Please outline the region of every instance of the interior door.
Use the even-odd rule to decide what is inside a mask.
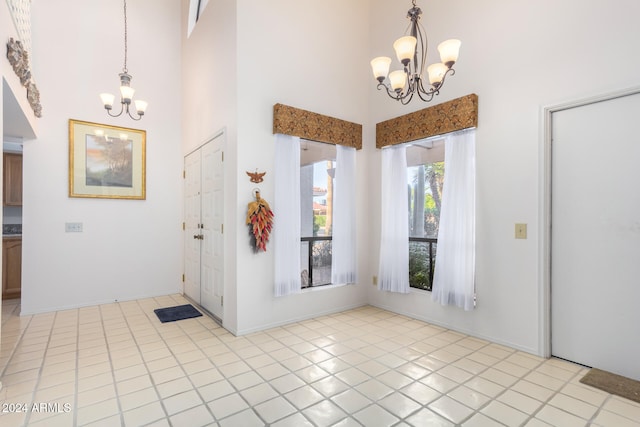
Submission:
[[[200,241],[197,237],[200,233],[201,201],[201,154],[199,150],[185,157],[185,165],[184,169],[185,177],[185,231],[184,235],[185,263],[184,293],[195,302],[201,304],[200,287],[201,248]]]
[[[201,233],[203,237],[201,241],[202,248],[201,283],[201,305],[215,316],[222,320],[223,288],[223,268],[224,264],[223,249],[223,154],[221,141],[215,140],[202,147],[202,208]]]
[[[637,188],[640,182],[640,140],[637,128],[637,120],[640,109],[640,95],[634,94],[552,113],[551,278],[551,349],[552,355],[640,380],[640,341],[637,330],[640,323],[640,261],[640,192]]]

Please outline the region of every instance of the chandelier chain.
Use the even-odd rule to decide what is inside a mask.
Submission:
[[[128,72],[127,66],[128,54],[128,32],[127,9],[127,1],[123,0],[124,32],[124,61],[122,73],[119,73],[120,83],[120,103],[121,105],[120,112],[116,113],[112,112],[115,96],[109,93],[104,93],[100,94],[104,107],[110,117],[118,117],[125,113],[133,120],[139,120],[144,116],[148,103],[145,101],[138,99],[134,102],[133,97],[135,91],[131,86],[132,77]],[[134,109],[133,112],[131,109],[132,105]]]
[[[124,63],[123,72],[128,74],[127,65],[128,43],[127,19],[127,7],[126,0],[124,0]]]

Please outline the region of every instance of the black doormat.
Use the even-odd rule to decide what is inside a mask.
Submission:
[[[584,377],[580,379],[580,382],[586,384],[615,395],[640,403],[640,382],[629,378],[594,368],[592,368]]]
[[[183,305],[159,309],[155,309],[154,312],[162,323],[171,322],[186,319],[198,317],[203,315],[194,307],[190,304],[185,304],[187,305]]]

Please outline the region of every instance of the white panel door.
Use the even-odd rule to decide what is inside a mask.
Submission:
[[[200,304],[201,300],[200,292],[201,240],[196,237],[200,235],[201,201],[201,153],[197,151],[185,157],[185,230],[184,237],[185,259],[185,268],[184,293],[198,304]]]
[[[637,121],[640,116],[640,95],[636,94],[552,113],[551,311],[552,355],[640,380],[640,223],[640,140]]]
[[[201,231],[203,236],[202,244],[201,289],[201,305],[215,316],[222,320],[223,286],[223,192],[223,162],[222,137],[219,138],[205,145],[202,149],[202,227]]]

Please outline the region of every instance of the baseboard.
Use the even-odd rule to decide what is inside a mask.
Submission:
[[[228,331],[236,336],[241,336],[262,331],[265,330],[299,322],[311,319],[341,312],[369,305],[368,303],[359,303],[357,304],[349,305],[307,315],[288,319],[267,324],[252,328],[242,329],[235,331],[226,328]]]
[[[34,315],[54,312],[81,308],[116,303],[144,299],[160,297],[166,296],[177,295],[177,291],[173,291],[169,293],[164,293],[144,295],[134,296],[121,299],[98,300],[80,304],[74,304],[62,306],[57,306],[33,310],[25,310],[21,304],[21,309],[20,316]]]
[[[424,316],[413,313],[401,312],[382,304],[377,304],[369,303],[369,305],[388,311],[430,324],[480,339],[511,348],[537,356],[540,356],[538,349],[528,347],[502,340],[491,336],[477,333],[477,331],[468,330],[464,328],[455,327],[449,324]]]

